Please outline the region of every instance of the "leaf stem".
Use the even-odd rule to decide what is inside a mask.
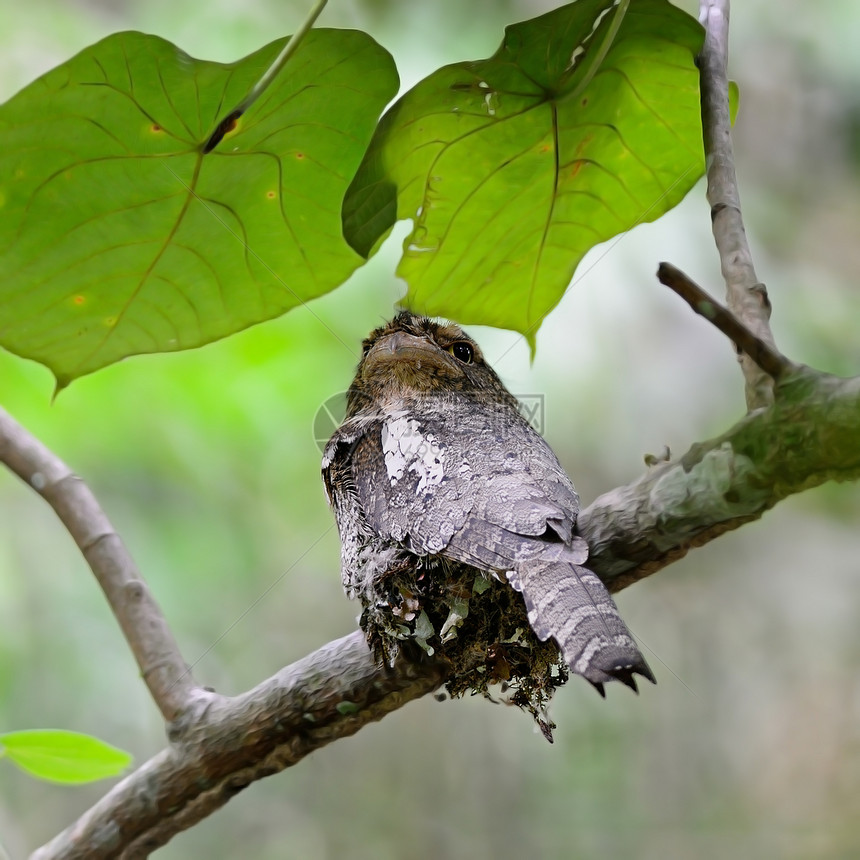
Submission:
[[[629,6],[630,0],[619,0],[608,28],[595,53],[587,59],[588,65],[576,87],[565,93],[564,89],[570,79],[579,70],[575,64],[564,74],[560,88],[560,94],[555,101],[559,102],[574,99],[580,95],[590,83],[599,69],[614,42]]]
[[[249,94],[235,109],[243,114],[271,83],[296,50],[327,4],[327,0],[316,0],[308,15],[291,37],[279,55],[269,68],[251,90]]]
[[[312,27],[327,4],[327,0],[316,0],[307,16],[290,38],[278,56],[241,102],[221,119],[203,146],[204,154],[212,151],[221,141],[226,134],[233,129],[237,120],[241,117],[270,85],[284,66],[296,51],[307,33]]]

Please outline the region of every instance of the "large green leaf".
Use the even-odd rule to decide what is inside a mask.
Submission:
[[[533,337],[537,326],[562,296],[578,263],[591,247],[643,221],[654,220],[679,202],[704,170],[696,57],[704,34],[698,22],[664,0],[633,0],[612,39],[619,12],[611,0],[580,0],[535,19],[507,28],[503,44],[491,59],[450,65],[435,72],[402,97],[384,117],[344,202],[345,236],[359,253],[371,255],[397,219],[415,219],[398,271],[410,286],[406,304],[428,314],[516,329]]]
[[[133,761],[131,755],[94,737],[84,734],[62,730],[23,730],[0,735],[0,756],[5,756],[31,775],[48,780],[65,783],[82,783],[118,775]]]
[[[364,33],[344,30],[312,30],[282,72],[212,153],[203,154],[203,145],[216,125],[247,93],[277,55],[286,40],[279,40],[236,63],[226,65],[193,59],[160,38],[132,32],[111,35],[34,82],[0,108],[0,346],[48,365],[60,385],[131,354],[193,348],[277,315],[342,283],[362,261],[342,239],[341,203],[385,103],[395,94],[399,79],[389,54]]]

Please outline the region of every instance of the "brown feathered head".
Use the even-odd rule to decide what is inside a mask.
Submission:
[[[374,330],[363,343],[363,354],[348,394],[347,418],[364,409],[377,408],[388,403],[456,392],[508,403],[516,409],[516,402],[491,367],[487,364],[477,343],[454,323],[438,323],[405,310],[385,325]]]

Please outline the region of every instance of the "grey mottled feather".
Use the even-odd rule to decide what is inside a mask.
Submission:
[[[373,583],[404,556],[440,555],[501,577],[523,594],[532,628],[542,641],[554,637],[571,669],[587,678],[602,692],[602,683],[615,678],[635,688],[633,673],[654,678],[602,582],[583,565],[588,553],[584,540],[572,534],[580,504],[575,489],[550,448],[509,401],[499,403],[496,391],[445,391],[412,398],[407,394],[362,410],[342,424],[325,451],[323,469],[327,491],[337,514],[342,540],[344,585],[351,594],[372,598]]]

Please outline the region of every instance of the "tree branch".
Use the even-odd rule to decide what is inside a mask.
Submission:
[[[657,275],[659,280],[686,301],[694,312],[704,317],[733,342],[739,353],[744,353],[764,372],[777,381],[796,366],[771,345],[762,340],[683,272],[671,264],[663,262],[659,265]]]
[[[199,692],[194,707],[174,726],[170,746],[121,782],[77,822],[33,855],[34,860],[122,857],[140,858],[211,813],[253,781],[295,764],[308,753],[363,727],[438,687],[447,677],[444,663],[400,658],[390,671],[376,665],[359,631],[329,644],[235,699]],[[751,413],[720,437],[693,446],[682,458],[656,466],[631,484],[603,495],[580,514],[577,528],[593,549],[588,563],[614,592],[652,573],[721,534],[760,516],[783,498],[829,480],[860,479],[860,378],[844,380],[797,366],[778,383],[776,404]]]
[[[120,857],[126,860],[147,856],[177,833],[188,828],[216,810],[253,781],[278,772],[330,742],[352,734],[412,700],[436,689],[445,680],[443,663],[400,658],[390,671],[376,664],[359,630],[319,649],[241,696],[229,698],[212,695],[208,705],[181,738],[118,784],[74,824],[32,855],[31,860],[97,860]]]
[[[776,386],[777,401],[771,408],[754,411],[721,436],[695,445],[680,459],[656,465],[634,483],[603,495],[578,516],[578,530],[590,546],[589,564],[613,592],[617,591],[684,556],[691,549],[759,517],[784,498],[830,480],[843,481],[860,479],[860,377],[842,379],[799,366]]]
[[[443,684],[447,670],[443,662],[401,656],[391,670],[376,665],[360,631],[332,642],[238,697],[228,698],[200,689],[194,683],[163,616],[122,543],[90,490],[66,466],[0,409],[0,459],[49,502],[76,542],[97,578],[131,648],[146,683],[169,727],[169,746],[122,781],[70,827],[32,855],[36,859],[143,857],[220,807],[250,783],[295,764],[312,751],[354,732]],[[860,478],[860,379],[843,380],[789,364],[774,350],[759,349],[749,339],[743,347],[748,407],[756,410],[720,437],[693,446],[681,459],[657,465],[630,485],[601,496],[579,516],[578,530],[591,545],[590,565],[614,592],[664,567],[698,545],[759,516],[786,496],[827,481]],[[773,346],[766,290],[756,277],[743,225],[733,161],[727,92],[728,0],[701,0],[706,39],[700,58],[704,144],[708,166],[708,198],[730,309],[760,343]],[[693,306],[706,310],[700,295]]]
[[[98,580],[136,660],[142,676],[165,720],[170,723],[179,717],[199,692],[183,659],[167,623],[127,550],[89,488],[57,457],[0,408],[0,461],[45,499],[66,527]]]
[[[728,92],[727,58],[728,54],[729,0],[700,0],[700,18],[706,29],[705,41],[699,57],[703,135],[708,180],[707,197],[711,207],[712,226],[727,290],[727,303],[730,311],[764,342],[775,345],[769,322],[770,306],[765,286],[758,281],[745,232],[734,165]],[[749,410],[773,403],[772,379],[746,354],[739,356],[746,383],[746,400]]]

